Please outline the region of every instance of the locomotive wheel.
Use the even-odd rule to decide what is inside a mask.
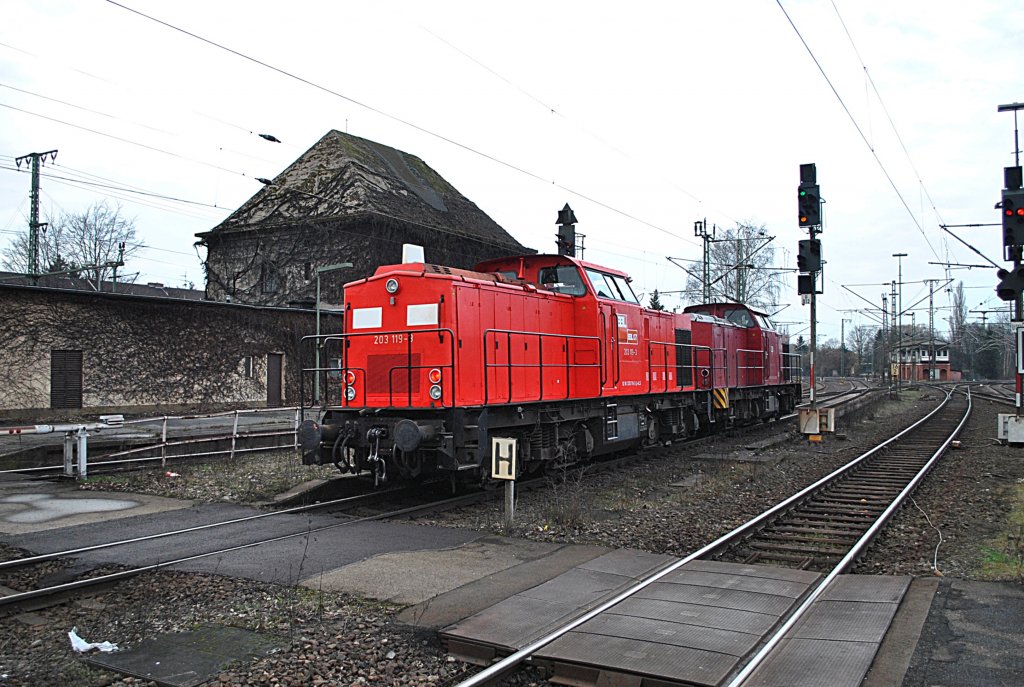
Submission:
[[[656,414],[647,414],[646,422],[647,430],[646,445],[651,446],[658,444],[660,439],[660,423]]]

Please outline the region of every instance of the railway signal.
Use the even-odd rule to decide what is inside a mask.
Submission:
[[[1018,267],[1012,270],[999,269],[997,272],[1000,281],[996,289],[997,295],[1002,301],[1015,301],[1020,294],[1024,293],[1024,267]]]
[[[1003,189],[1002,194],[1001,208],[1002,212],[1003,242],[1004,247],[1020,246],[1024,244],[1024,189],[1019,188],[1015,189]]]
[[[819,226],[821,222],[820,199],[820,187],[816,184],[810,184],[802,182],[798,189],[798,218],[800,227],[808,227]]]
[[[821,255],[821,241],[818,239],[805,239],[798,242],[797,264],[799,272],[804,273],[816,272],[820,270],[822,262]]]

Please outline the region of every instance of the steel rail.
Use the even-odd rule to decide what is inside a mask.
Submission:
[[[687,564],[710,554],[742,537],[779,513],[829,482],[846,473],[885,447],[903,437],[929,420],[942,410],[950,400],[951,395],[947,393],[946,399],[931,412],[897,434],[747,522],[739,526],[698,550],[667,566],[610,599],[600,604],[576,619],[538,639],[466,680],[458,683],[453,687],[482,687],[490,681],[506,675],[538,651],[559,638]]]
[[[402,488],[347,497],[247,516],[175,530],[130,538],[16,559],[0,561],[0,570],[15,568],[89,552],[184,534],[281,515],[300,513],[340,505],[356,505],[359,500],[370,500],[384,496],[400,494],[408,490],[407,486]],[[716,437],[703,437],[687,442],[698,446]],[[613,463],[607,467],[614,468],[617,463]]]
[[[963,417],[957,426],[914,477],[843,558],[768,640],[764,643],[762,647],[726,687],[740,687],[767,658],[799,620],[803,617],[813,604],[842,573],[856,560],[924,478],[947,449],[969,419],[972,409],[971,396],[968,388],[967,394],[967,407]],[[951,397],[953,392],[947,392],[947,403]]]
[[[334,523],[257,541],[152,564],[114,573],[25,592],[20,592],[0,597],[0,608],[14,606],[22,602],[78,589],[107,583],[129,578],[142,573],[160,569],[208,557],[256,547],[262,545],[314,534],[369,521],[400,517],[422,511],[469,501],[471,497],[479,497],[478,493],[405,508],[394,511],[366,516],[338,523]]]
[[[338,505],[353,505],[360,500],[368,500],[402,492],[403,488],[388,491],[342,498],[319,503],[262,513],[175,530],[97,544],[66,550],[17,559],[0,561],[0,570],[21,567],[47,561],[94,551],[184,534],[281,515],[292,514]]]

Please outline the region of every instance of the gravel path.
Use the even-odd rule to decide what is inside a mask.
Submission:
[[[154,684],[87,667],[70,650],[67,633],[73,626],[89,641],[109,640],[127,648],[159,633],[188,630],[207,622],[277,634],[288,648],[224,673],[209,684],[221,687],[312,685],[450,686],[475,670],[447,659],[432,634],[415,633],[392,620],[399,607],[354,598],[209,575],[157,572],[121,583],[115,590],[19,619],[0,619],[0,687],[66,685],[125,687]],[[767,462],[739,463],[715,458],[752,454],[744,446],[754,439],[720,439],[712,446],[675,450],[623,472],[586,475],[520,497],[513,535],[537,540],[599,544],[673,554],[687,553],[856,456],[893,432],[891,427],[935,404],[938,391],[905,392],[901,403],[887,402],[839,423],[846,440],[834,436],[817,446],[797,437],[758,452]],[[930,575],[938,535],[922,513],[943,533],[938,559],[940,573],[965,577],[1020,577],[1024,568],[1021,540],[1006,531],[1011,508],[1024,495],[1024,465],[1020,450],[994,445],[995,412],[1006,409],[981,401],[963,437],[963,448],[950,454],[915,497],[919,507],[904,509],[859,567],[858,572]],[[434,516],[420,522],[501,532],[500,505],[494,504]],[[205,493],[200,480],[184,474],[167,486],[194,499],[226,500],[263,489],[230,490],[211,477]],[[529,669],[505,681],[511,687],[546,685],[541,672]],[[0,584],[22,588],[35,582],[26,575],[0,576]],[[157,476],[131,478],[157,494],[167,479]],[[265,466],[252,467],[256,483],[274,483]],[[123,483],[94,483],[91,487],[126,488]],[[18,554],[0,546],[0,559]]]

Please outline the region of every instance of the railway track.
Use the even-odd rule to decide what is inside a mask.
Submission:
[[[886,510],[932,458],[936,445],[941,445],[948,435],[947,427],[956,424],[968,403],[948,400],[941,408],[909,431],[865,454],[844,468],[842,473],[803,496],[754,533],[729,545],[728,551],[715,557],[746,563],[774,564],[813,570],[825,570],[842,558]]]
[[[449,497],[426,499],[407,487],[368,493],[349,492],[338,498],[185,528],[181,528],[0,562],[0,573],[107,549],[164,539],[169,540],[168,549],[173,549],[173,538],[233,525],[246,525],[270,518],[320,511],[350,515],[346,521],[312,529],[304,526],[292,533],[259,539],[234,546],[226,546],[187,556],[170,557],[160,562],[51,586],[0,596],[0,613],[8,614],[18,612],[30,604],[32,608],[40,608],[52,603],[61,603],[77,591],[108,585],[144,573],[204,558],[368,521],[413,517],[450,508],[464,507],[499,498],[500,494],[493,491],[483,491]],[[623,468],[642,460],[652,459],[679,448],[680,444],[654,448],[581,467],[590,474]],[[686,447],[700,447],[724,438],[763,430],[767,426],[758,424],[733,429],[725,434],[691,439],[686,442]],[[545,488],[549,478],[543,476],[517,482],[517,490]],[[356,480],[343,480],[351,491],[358,486]],[[860,389],[855,396],[865,393]]]
[[[14,614],[30,608],[35,609],[66,601],[69,595],[79,590],[102,587],[148,572],[163,569],[201,559],[252,548],[262,545],[308,536],[369,521],[420,515],[442,509],[469,505],[491,496],[484,492],[418,502],[387,510],[374,507],[391,499],[409,499],[409,489],[396,489],[387,491],[356,495],[319,503],[218,521],[202,525],[166,531],[0,562],[0,573],[61,559],[66,559],[97,551],[164,539],[170,540],[165,549],[174,550],[173,537],[182,537],[217,528],[253,524],[259,520],[306,513],[316,510],[333,509],[332,514],[353,510],[372,511],[343,521],[315,527],[299,523],[293,532],[262,537],[239,544],[215,547],[202,552],[184,556],[169,556],[158,562],[30,590],[18,591],[0,596],[0,614]]]
[[[1011,406],[1015,406],[1015,387],[1011,384],[982,384],[972,387],[972,393],[975,397]]]
[[[769,658],[789,632],[833,582],[857,560],[942,455],[965,424],[972,408],[969,392],[961,397],[955,389],[947,391],[946,399],[929,415],[827,476],[695,552],[658,571],[556,629],[550,631],[455,687],[480,687],[506,675],[548,645],[691,562],[735,555],[741,560],[794,567],[813,567],[827,573],[773,631],[762,639],[759,649],[739,661],[725,684],[729,687],[741,687],[765,660]]]

